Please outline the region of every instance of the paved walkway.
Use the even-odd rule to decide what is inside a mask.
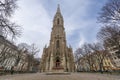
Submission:
[[[10,75],[0,76],[0,80],[120,80],[120,75],[114,75],[106,74],[92,73],[71,73],[71,75],[46,75],[43,73],[34,73],[30,74],[20,74]]]

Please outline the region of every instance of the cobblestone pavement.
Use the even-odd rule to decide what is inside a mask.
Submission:
[[[47,75],[43,73],[34,73],[30,74],[18,74],[10,75],[0,76],[0,80],[120,80],[120,75],[114,75],[106,74],[92,73],[72,73],[69,75]]]

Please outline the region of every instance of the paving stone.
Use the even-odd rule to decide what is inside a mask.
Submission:
[[[47,75],[43,73],[34,73],[30,74],[18,74],[10,75],[0,76],[0,80],[120,80],[120,75],[114,75],[106,74],[92,73],[72,73],[69,75]]]

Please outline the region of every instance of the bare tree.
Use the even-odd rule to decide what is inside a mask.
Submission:
[[[27,59],[28,57],[28,69],[30,69],[30,67],[33,68],[35,56],[38,52],[39,54],[39,50],[34,43],[32,44],[31,44],[30,48],[29,52],[30,50],[30,55],[29,53]]]
[[[15,55],[18,55],[16,57],[16,61],[15,66],[17,66],[19,64],[20,60],[23,60],[23,57],[26,51],[27,50],[23,47],[21,48],[20,49],[18,45],[17,52],[19,52]]]
[[[85,43],[82,48],[83,48],[84,53],[85,55],[84,54],[85,59],[89,65],[89,70],[92,71],[93,58],[92,52],[93,53],[91,48],[90,47],[91,44],[89,44]]]
[[[99,72],[100,70],[102,74],[104,68],[103,67],[103,60],[107,57],[108,57],[109,54],[107,50],[103,48],[105,47],[101,46],[103,45],[99,43],[95,43],[91,45],[90,48],[94,51],[93,54],[96,59],[99,66]]]
[[[77,66],[77,70],[79,70],[79,66],[83,66],[81,65],[85,64],[87,68],[90,68],[87,70],[92,71],[92,67],[94,63],[94,59],[92,53],[93,55],[93,51],[90,46],[92,44],[89,44],[85,43],[82,47],[77,49],[75,53],[75,57]]]
[[[119,24],[120,22],[120,0],[108,0],[108,1],[105,5],[105,7],[104,5],[102,9],[99,17],[98,20],[103,23],[114,23],[114,22]]]
[[[81,66],[80,60],[83,56],[83,52],[82,48],[79,48],[75,51],[74,56],[76,65],[76,69],[78,72],[79,69],[80,64]]]
[[[98,32],[97,37],[99,39],[102,41],[103,41],[104,46],[110,49],[114,47],[116,50],[120,51],[120,26],[115,25],[113,26],[108,26],[102,27],[102,29]],[[119,56],[117,57],[120,57],[120,53],[116,54]]]
[[[32,43],[30,47],[32,47],[30,49],[31,55],[37,55],[35,54],[39,53],[40,50],[39,50],[37,46],[33,43],[33,45]]]
[[[39,54],[39,50],[34,43],[30,45],[29,45],[26,43],[21,43],[20,45],[19,43],[19,47],[22,49],[23,47],[25,50],[25,52],[27,56],[26,57],[26,61],[28,62],[28,66],[27,67],[28,71],[31,71],[31,67],[32,68],[34,64],[35,54],[36,56],[38,52]]]
[[[5,38],[9,36],[13,38],[12,39],[16,38],[16,37],[20,36],[21,32],[21,30],[20,26],[19,26],[16,24],[10,21],[10,17],[11,17],[14,11],[17,7],[16,2],[18,0],[0,0],[0,26],[4,34],[3,36],[5,37]]]

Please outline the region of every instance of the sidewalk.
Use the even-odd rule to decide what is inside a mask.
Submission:
[[[20,74],[10,75],[0,76],[0,80],[120,80],[120,76],[118,75],[119,76],[115,75],[109,75],[105,74],[93,73],[72,73],[69,75],[48,75],[41,73],[33,73],[31,74]]]

